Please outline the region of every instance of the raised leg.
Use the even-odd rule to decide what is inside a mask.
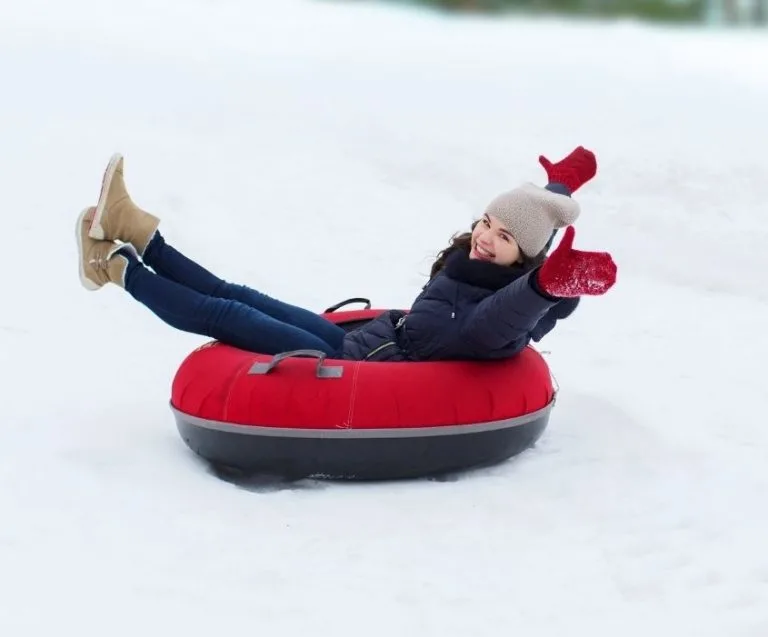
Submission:
[[[169,325],[180,330],[206,336],[245,350],[268,354],[275,354],[296,349],[311,349],[323,351],[330,356],[336,355],[342,339],[330,342],[296,326],[276,319],[248,305],[235,300],[218,298],[206,295],[150,271],[131,253],[121,249],[119,254],[128,260],[124,278],[126,291]]]
[[[165,242],[164,238],[159,232],[155,232],[144,253],[143,261],[161,276],[205,295],[240,302],[281,322],[289,324],[315,335],[333,346],[340,346],[345,334],[343,329],[312,311],[280,301],[247,286],[230,283],[216,276]]]

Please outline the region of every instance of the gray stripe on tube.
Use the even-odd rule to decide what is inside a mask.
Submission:
[[[554,399],[542,409],[520,416],[502,420],[474,424],[421,427],[398,427],[378,429],[357,429],[342,427],[331,429],[290,428],[235,424],[205,419],[190,415],[180,411],[171,405],[171,409],[177,419],[190,425],[234,434],[299,438],[398,438],[440,436],[479,433],[525,425],[546,415],[555,403]]]

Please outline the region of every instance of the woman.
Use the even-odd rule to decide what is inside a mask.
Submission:
[[[76,225],[81,283],[89,290],[96,290],[110,282],[119,285],[168,324],[180,330],[200,334],[248,351],[272,354],[299,349],[321,350],[333,358],[370,361],[487,360],[515,356],[533,339],[538,340],[574,310],[580,296],[604,294],[616,281],[616,267],[609,254],[573,251],[574,223],[581,210],[570,195],[596,174],[594,154],[580,147],[555,165],[540,156],[550,182],[545,189],[528,183],[495,198],[470,233],[455,237],[451,245],[438,256],[429,281],[407,312],[392,310],[350,334],[314,312],[278,301],[250,288],[223,281],[169,246],[158,230],[159,218],[136,207],[125,188],[122,155],[114,154],[105,172],[97,206],[82,210]],[[547,259],[546,252],[557,229],[568,226],[561,243]]]

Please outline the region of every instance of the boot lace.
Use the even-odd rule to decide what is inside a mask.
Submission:
[[[105,255],[101,254],[90,258],[89,263],[93,268],[100,271],[107,272],[108,266],[111,259],[112,255]]]

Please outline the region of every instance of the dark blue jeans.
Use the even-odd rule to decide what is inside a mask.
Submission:
[[[320,350],[331,356],[338,354],[345,334],[343,329],[314,312],[279,301],[248,287],[223,281],[167,244],[158,231],[145,250],[143,264],[124,250],[129,262],[125,277],[125,290],[168,324],[180,330],[206,336],[248,351],[271,354],[298,349]]]

